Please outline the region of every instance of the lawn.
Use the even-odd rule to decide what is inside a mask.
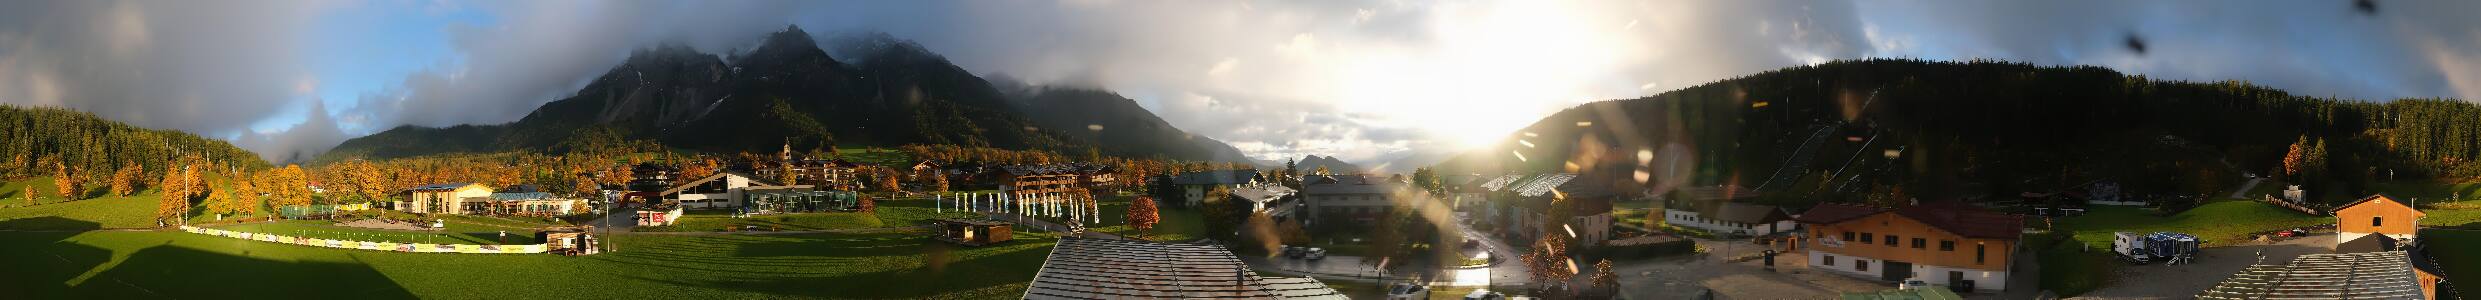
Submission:
[[[2391,197],[2407,199],[2414,198],[2421,198],[2424,202],[2445,199],[2451,196],[2462,196],[2458,201],[2467,200],[2481,199],[2481,183],[2446,183],[2427,181],[2401,181],[2397,182],[2378,182],[2372,183],[2367,187],[2371,192],[2385,194]]]
[[[213,227],[219,229],[246,232],[276,234],[301,237],[406,243],[477,244],[535,244],[532,230],[512,229],[477,225],[460,222],[447,222],[447,229],[440,231],[414,231],[388,230],[335,226],[332,221],[316,220],[284,220],[273,222],[262,222]],[[502,243],[498,232],[507,231],[506,243]]]
[[[154,218],[158,199],[152,191],[125,197],[109,197],[17,207],[0,208],[0,229],[33,230],[82,230],[104,228],[150,228],[156,225]],[[23,201],[21,198],[10,201]]]
[[[2173,216],[2164,217],[2142,208],[2111,206],[2094,206],[2087,214],[2061,219],[2058,224],[2060,230],[2073,233],[2075,240],[2101,248],[2109,247],[2114,232],[2151,232],[2164,231],[2188,233],[2208,241],[2207,246],[2229,245],[2249,240],[2247,235],[2256,232],[2322,224],[2333,224],[2334,220],[2327,216],[2311,216],[2261,203],[2245,201],[2221,201],[2209,203]],[[2036,218],[2028,222],[2041,222]]]
[[[1018,233],[1016,242],[977,248],[957,248],[931,241],[917,233],[687,236],[616,236],[616,252],[582,257],[522,254],[488,255],[400,253],[296,246],[165,231],[127,232],[0,232],[0,254],[0,265],[12,266],[11,272],[0,272],[0,288],[14,298],[51,299],[76,298],[171,298],[345,297],[375,299],[441,298],[452,299],[790,298],[1014,298],[1019,296],[1048,253],[1052,238],[1040,233]]]
[[[758,230],[772,230],[795,231],[904,227],[925,225],[933,219],[972,217],[970,213],[956,212],[940,213],[932,201],[908,199],[880,201],[875,213],[844,212],[800,213],[760,215],[743,218],[733,218],[728,210],[690,210],[672,226],[658,227],[638,227],[637,231],[666,231],[691,232],[740,230],[744,226],[753,226]]]
[[[2098,251],[2088,252],[2080,248],[2080,243],[2064,242],[2051,242],[2047,240],[2049,235],[2026,235],[2027,249],[2035,250],[2040,267],[2040,288],[2057,293],[2061,296],[2073,296],[2092,291],[2111,282],[2116,268],[2122,264],[2104,252]]]
[[[2443,275],[2451,280],[2462,278],[2481,278],[2481,256],[2470,255],[2474,253],[2481,253],[2481,231],[2455,230],[2433,230],[2419,231],[2420,241],[2428,247],[2427,251],[2446,273]],[[2481,284],[2463,284],[2459,281],[2456,285],[2460,295],[2481,295]]]
[[[1203,216],[1197,210],[1158,205],[1160,221],[1151,231],[1143,234],[1144,239],[1155,241],[1179,242],[1195,240],[1206,237]],[[1125,236],[1135,236],[1141,234],[1126,223],[1127,211],[1132,197],[1117,196],[1107,198],[1100,203],[1102,227],[1091,227],[1093,231]]]

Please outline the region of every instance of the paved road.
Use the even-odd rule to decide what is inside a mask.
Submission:
[[[2269,244],[2204,248],[2195,263],[2182,265],[2124,265],[2118,268],[2116,281],[2106,286],[2070,299],[2138,299],[2189,298],[2250,265],[2258,263],[2257,254],[2262,253],[2266,264],[2283,264],[2300,255],[2326,253],[2330,252],[2326,247],[2333,245],[2335,236],[2331,234],[2321,234]]]
[[[1459,226],[1466,239],[1478,242],[1482,252],[1496,258],[1497,262],[1489,267],[1465,270],[1453,269],[1442,270],[1446,275],[1444,279],[1460,286],[1519,285],[1531,282],[1531,275],[1520,260],[1523,254],[1516,248],[1493,236],[1474,229],[1469,220],[1465,220],[1465,226]]]
[[[2237,199],[2247,199],[2248,195],[2244,194],[2252,189],[2257,185],[2263,182],[2266,178],[2252,178],[2230,194],[2228,198]]]

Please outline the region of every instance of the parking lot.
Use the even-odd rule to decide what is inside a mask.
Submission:
[[[2099,289],[2070,299],[2143,299],[2188,298],[2215,285],[2232,274],[2258,262],[2256,256],[2262,253],[2267,264],[2282,264],[2297,256],[2307,254],[2330,253],[2328,247],[2333,245],[2335,236],[2329,233],[2288,240],[2272,244],[2203,248],[2195,263],[2180,265],[2155,264],[2124,266],[2115,274],[2115,281]]]

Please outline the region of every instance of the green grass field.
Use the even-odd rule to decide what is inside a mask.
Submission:
[[[2061,219],[2057,225],[2059,230],[2073,233],[2075,240],[2099,247],[2109,247],[2113,232],[2147,232],[2166,231],[2187,233],[2208,240],[2207,246],[2228,245],[2246,241],[2249,233],[2320,224],[2333,224],[2333,218],[2328,216],[2313,216],[2283,209],[2261,203],[2245,201],[2220,201],[2206,204],[2179,214],[2165,217],[2141,208],[2110,206],[2096,206],[2083,215]],[[2035,218],[2028,222],[2041,222]]]
[[[2454,201],[2463,201],[2481,199],[2481,183],[2448,183],[2421,181],[2412,181],[2408,182],[2380,182],[2372,183],[2367,187],[2371,192],[2384,194],[2399,198],[2407,198],[2417,197],[2426,201],[2431,201],[2445,199],[2451,196],[2461,196]]]
[[[0,229],[33,230],[81,230],[107,228],[150,228],[156,225],[154,218],[158,199],[152,191],[125,197],[108,197],[26,206],[0,208]]]
[[[2459,230],[2424,230],[2419,233],[2421,242],[2428,247],[2428,251],[2446,272],[2445,277],[2456,284],[2460,295],[2481,295],[2481,284],[2464,284],[2454,279],[2481,278],[2481,256],[2473,255],[2481,252],[2481,231]]]
[[[315,220],[284,220],[275,222],[263,222],[214,227],[218,229],[247,232],[277,234],[289,236],[366,241],[406,243],[475,244],[535,244],[532,230],[522,230],[483,226],[460,222],[448,222],[445,230],[435,232],[417,231],[386,230],[336,226],[331,221]],[[509,234],[503,243],[498,234],[503,230]]]
[[[1205,237],[1205,229],[1203,217],[1200,212],[1193,209],[1177,208],[1165,205],[1158,207],[1160,221],[1151,231],[1142,233],[1143,238],[1154,241],[1181,242],[1194,240]],[[1138,236],[1142,234],[1126,223],[1127,211],[1132,197],[1122,197],[1116,196],[1103,200],[1100,204],[1101,222],[1104,226],[1090,228],[1094,231],[1124,236]]]
[[[486,255],[401,253],[305,247],[165,231],[101,232],[0,232],[0,261],[12,268],[0,274],[0,288],[13,298],[242,298],[287,297],[390,299],[429,298],[464,299],[759,298],[1017,298],[1048,253],[1052,238],[1040,233],[1018,233],[1016,242],[977,248],[958,248],[931,241],[918,233],[688,236],[613,236],[617,252],[580,257],[526,254]]]
[[[973,217],[972,213],[952,212],[941,213],[932,201],[916,199],[878,201],[875,213],[844,212],[802,213],[759,215],[743,218],[733,218],[727,210],[691,210],[673,226],[655,227],[638,227],[637,231],[674,232],[705,232],[739,230],[743,226],[753,226],[758,230],[800,231],[903,227],[925,225],[934,219]]]

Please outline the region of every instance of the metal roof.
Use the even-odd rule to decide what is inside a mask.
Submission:
[[[1229,251],[1217,245],[1178,244],[1066,237],[1058,241],[1022,297],[1028,299],[1346,299],[1338,292],[1313,279],[1261,277]]]
[[[2285,265],[2260,264],[2251,266],[2234,274],[2215,286],[2197,295],[2198,299],[2426,299],[2408,255],[2402,251],[2338,254],[2312,254],[2299,256]]]
[[[467,186],[477,184],[472,182],[462,182],[460,183],[450,183],[432,184],[413,187],[408,189],[412,191],[445,191],[458,189]]]

